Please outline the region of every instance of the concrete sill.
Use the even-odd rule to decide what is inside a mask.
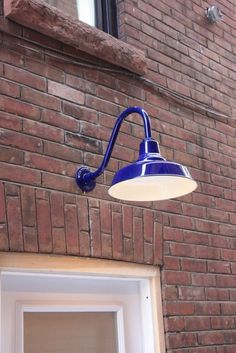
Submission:
[[[82,22],[64,14],[59,10],[49,5],[41,0],[4,0],[4,15],[8,18],[22,25],[30,28],[78,49],[91,55],[120,67],[124,68],[139,75],[144,75],[147,67],[147,61],[143,52],[137,49],[132,46]]]

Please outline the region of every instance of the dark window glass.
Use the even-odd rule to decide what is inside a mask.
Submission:
[[[116,37],[117,37],[117,25],[116,0],[44,0],[49,4],[57,8],[66,14],[76,18],[90,25],[98,28]]]

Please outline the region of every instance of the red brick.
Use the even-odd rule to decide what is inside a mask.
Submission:
[[[38,235],[39,247],[39,251],[43,253],[51,253],[53,249],[52,238],[51,220],[50,215],[50,206],[49,201],[47,196],[45,199],[41,199],[39,194],[37,192],[36,197],[36,205],[37,215]]]
[[[194,245],[185,244],[175,243],[171,243],[170,245],[170,249],[171,255],[177,256],[181,256],[194,257],[196,256],[196,249]]]
[[[205,330],[203,331],[210,330],[211,326],[211,322],[209,317],[205,317],[199,316],[200,317],[194,316],[192,317],[188,317],[184,318],[185,326],[185,330],[190,331],[200,331]]]
[[[195,315],[208,315],[206,316],[213,315],[220,315],[220,305],[219,303],[209,302],[198,302],[200,303],[195,303]]]
[[[164,259],[164,268],[168,270],[180,270],[180,263],[179,258],[171,256],[165,256]]]
[[[76,193],[79,191],[74,179],[74,178],[69,177],[60,175],[58,175],[51,173],[44,172],[43,174],[42,172],[42,186],[46,188],[46,189],[50,189],[54,190],[61,191],[68,193]]]
[[[73,132],[79,132],[79,128],[80,124],[79,121],[73,118],[68,115],[65,115],[61,113],[49,110],[44,109],[42,112],[41,119],[43,122],[49,125],[56,126],[62,129]]]
[[[164,286],[163,289],[163,299],[166,300],[176,300],[178,297],[178,291],[177,286]]]
[[[5,65],[5,70],[4,72],[7,79],[18,82],[25,85],[29,86],[42,91],[46,91],[46,82],[45,78],[35,75],[25,70],[8,65]]]
[[[89,137],[83,136],[76,134],[66,132],[65,139],[66,144],[68,145],[82,150],[85,149],[88,151],[96,153],[101,153],[102,149],[101,141]]]
[[[112,253],[112,236],[109,234],[101,234],[101,241],[102,253],[102,257],[105,258],[111,259],[113,258]]]
[[[124,236],[128,237],[132,237],[133,231],[133,212],[132,207],[124,205],[122,208],[122,218],[123,232]]]
[[[128,261],[133,262],[134,258],[134,250],[133,243],[132,239],[128,238],[123,238],[123,257],[124,261]]]
[[[5,62],[18,66],[23,66],[24,62],[24,58],[23,55],[15,51],[11,50],[10,49],[3,46],[1,46],[0,57],[1,61]]]
[[[221,249],[221,257],[223,260],[230,261],[235,261],[236,257],[236,249],[234,250],[225,249]]]
[[[211,274],[207,274],[199,273],[201,274],[197,273],[198,274],[193,273],[192,276],[192,285],[197,286],[206,286],[215,287],[216,285],[216,276]]]
[[[51,192],[50,195],[51,215],[51,219],[52,227],[64,227],[65,223],[64,216],[64,209],[63,198],[63,194],[58,192]],[[60,233],[59,231],[55,230],[56,233]]]
[[[178,229],[174,228],[164,227],[164,239],[166,240],[183,241],[183,229]]]
[[[73,254],[78,255],[79,253],[79,233],[78,226],[77,209],[76,205],[66,204],[64,209],[65,211],[65,223],[66,243],[67,253],[69,254]]]
[[[26,57],[25,60],[25,65],[26,69],[41,76],[57,81],[62,82],[64,82],[65,79],[63,71],[56,68],[52,66],[47,65],[45,62],[35,61],[34,61],[31,56],[30,58]]]
[[[81,231],[79,233],[80,254],[82,256],[90,256],[91,254],[90,236],[88,233],[89,232]]]
[[[9,81],[2,79],[0,79],[0,93],[4,95],[10,96],[11,97],[15,97],[15,98],[20,96],[20,86],[13,83]]]
[[[189,217],[178,215],[171,215],[169,216],[170,220],[170,226],[173,227],[185,229],[194,229],[193,221],[191,217]]]
[[[170,317],[165,319],[165,323],[166,331],[170,332],[172,331],[176,332],[180,332],[184,331],[184,318],[182,317],[178,317],[178,316],[176,317]]]
[[[115,259],[119,259],[122,257],[123,249],[122,230],[122,221],[121,214],[119,213],[112,212],[112,242],[113,256]]]
[[[192,287],[182,286],[178,288],[179,294],[179,299],[181,300],[198,301],[205,300],[205,292],[203,287]]]
[[[163,274],[163,283],[167,284],[186,285],[190,285],[191,283],[191,276],[190,274],[186,272],[176,271],[165,271]]]
[[[20,194],[20,189],[18,185],[7,183],[5,183],[5,195],[8,196],[19,196]]]
[[[216,283],[217,287],[223,288],[227,288],[230,287],[235,288],[236,286],[236,280],[235,276],[225,275],[217,275],[216,279]]]
[[[62,106],[64,114],[68,115],[77,119],[82,120],[93,122],[93,123],[98,122],[98,115],[97,111],[90,109],[87,107],[81,107],[77,105],[73,104],[69,102],[63,101],[63,105]]]
[[[111,210],[110,203],[106,202],[101,202],[100,205],[100,210],[101,216],[100,214],[101,222],[101,231],[104,233],[110,234],[112,233],[111,230],[112,225],[111,216]]]
[[[25,227],[23,228],[24,246],[24,251],[27,252],[38,252],[38,236],[37,229],[32,227]]]
[[[205,208],[200,206],[187,204],[183,204],[182,206],[183,214],[194,217],[203,218],[207,217],[206,216],[206,210]]]
[[[235,315],[236,311],[236,303],[226,302],[228,303],[222,303],[221,306],[221,310],[223,315]]]
[[[218,317],[211,317],[211,325],[212,329],[218,330],[221,329],[234,329],[235,327],[234,317],[225,316],[222,316]]]
[[[207,219],[214,221],[221,222],[226,222],[226,224],[229,220],[229,214],[226,212],[222,212],[221,210],[211,209],[207,209]]]
[[[147,241],[151,243],[153,242],[154,230],[154,219],[153,212],[149,210],[144,210],[143,212],[144,230],[144,239]]]
[[[203,333],[198,333],[198,338],[200,345],[216,345],[223,344],[224,342],[224,334],[221,332],[201,332]]]
[[[52,173],[64,175],[72,177],[74,177],[75,173],[76,168],[77,170],[77,165],[71,162],[68,162],[49,157],[45,156],[46,155],[37,154],[26,152],[25,155],[25,166],[35,169],[37,169],[47,171]]]
[[[187,347],[193,347],[198,346],[197,335],[196,333],[179,333],[177,334],[167,334],[167,347],[170,348]]]
[[[53,253],[58,254],[65,254],[66,252],[66,244],[65,233],[65,229],[63,228],[52,228],[52,235],[53,249]]]
[[[152,244],[144,242],[144,263],[147,264],[153,264],[153,260],[154,256],[153,252],[153,248]]]
[[[4,96],[0,96],[0,109],[10,113],[25,117],[27,117],[35,120],[39,120],[40,116],[40,110],[39,108],[27,103]]]
[[[67,161],[70,161],[78,163],[82,163],[82,153],[80,150],[59,144],[48,141],[44,141],[44,153],[47,155],[60,159]]]
[[[0,183],[0,201],[1,199],[0,204],[0,223],[5,223],[6,221],[6,213],[5,202],[5,198],[4,185],[1,181]]]
[[[21,195],[22,211],[23,225],[26,226],[31,227],[35,227],[36,225],[36,207],[35,192],[34,188],[24,187],[25,186],[21,187]],[[28,228],[29,237],[31,237],[30,232]]]
[[[209,245],[209,237],[207,234],[193,231],[186,230],[185,232],[184,230],[184,242],[187,243],[198,245]]]
[[[40,185],[41,183],[41,177],[40,172],[19,166],[15,165],[11,165],[4,163],[0,163],[0,179],[10,181],[16,182],[24,184],[35,185]]]
[[[23,251],[23,243],[22,224],[21,207],[20,202],[20,198],[18,197],[7,197],[6,208],[7,206],[8,233],[9,232],[10,251]]]
[[[193,303],[185,302],[179,302],[177,306],[175,302],[166,302],[168,303],[164,304],[164,315],[172,316],[176,315],[180,315],[184,316],[193,315],[194,313],[194,305]]]
[[[7,145],[18,148],[22,150],[28,150],[34,152],[41,152],[42,150],[42,143],[41,139],[40,139],[16,132],[4,129],[0,129],[1,143],[5,145]]]
[[[192,272],[206,272],[207,267],[206,265],[206,261],[191,259],[189,259],[185,258],[181,260],[181,266],[182,270]]]
[[[217,301],[222,301],[229,300],[229,291],[227,289],[211,288],[206,288],[206,296],[207,300],[212,301],[216,300]]]
[[[0,126],[4,128],[17,131],[21,131],[22,129],[22,119],[17,116],[16,116],[12,114],[6,113],[2,111],[0,111]]]
[[[77,104],[84,104],[85,98],[84,93],[80,92],[79,91],[69,87],[60,83],[55,82],[51,81],[48,81],[48,93],[61,98],[67,100],[74,102]]]
[[[8,233],[7,224],[0,224],[0,251],[9,251],[9,240]]]
[[[136,262],[141,263],[143,262],[144,252],[144,243],[142,229],[142,221],[140,218],[134,217],[133,219],[133,223],[134,249],[134,261]]]
[[[35,90],[26,87],[22,87],[22,91],[21,93],[22,99],[26,101],[34,104],[38,106],[43,107],[54,110],[59,111],[61,110],[61,101],[57,98],[52,96],[45,93],[39,92]]]
[[[90,215],[91,239],[91,255],[95,257],[101,257],[102,252],[101,247],[101,242],[100,223],[100,219],[99,210],[97,209],[91,208],[90,211]]]
[[[78,214],[79,228],[80,230],[89,231],[89,217],[88,202],[86,198],[81,197],[77,197],[77,201],[76,199],[77,205]]]
[[[214,273],[230,273],[231,271],[230,263],[223,262],[217,261],[208,261],[208,271]]]
[[[64,133],[61,129],[54,127],[48,126],[47,124],[43,124],[39,122],[29,120],[25,120],[23,123],[23,129],[24,133],[25,133],[39,137],[53,141],[63,143],[64,141]]]

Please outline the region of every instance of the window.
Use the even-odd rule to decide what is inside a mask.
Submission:
[[[159,271],[156,267],[119,263],[109,261],[78,259],[78,264],[75,259],[58,257],[53,265],[51,256],[46,270],[47,256],[30,256],[29,264],[40,264],[41,268],[33,269],[23,265],[24,261],[20,260],[21,270],[17,267],[15,258],[22,258],[18,255],[12,255],[14,259],[11,266],[8,260],[8,266],[2,266],[0,258],[1,330],[0,353],[31,353],[33,345],[37,343],[37,348],[32,350],[36,353],[47,352],[58,353],[59,348],[61,353],[85,353],[164,353],[163,332],[163,324],[159,283]],[[66,267],[64,271],[57,268],[60,262]]]
[[[44,0],[49,4],[56,7],[64,13],[71,16],[76,18],[90,25],[98,28],[116,37],[117,37],[117,25],[116,2],[113,0],[52,0]]]

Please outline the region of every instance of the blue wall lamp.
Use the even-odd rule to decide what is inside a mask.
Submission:
[[[151,138],[151,128],[149,116],[141,107],[130,107],[125,110],[119,115],[112,132],[104,158],[100,166],[96,171],[92,172],[86,167],[79,168],[76,173],[76,180],[77,184],[83,192],[88,192],[93,190],[96,185],[96,178],[102,174],[107,166],[117,138],[120,127],[124,119],[129,115],[133,113],[138,113],[143,118],[145,137],[140,145],[138,160],[131,164],[119,170],[113,178],[112,185],[108,191],[110,196],[118,199],[130,201],[150,201],[171,199],[185,195],[192,192],[197,188],[197,184],[192,178],[186,167],[176,163],[165,160],[160,154],[158,142]]]

